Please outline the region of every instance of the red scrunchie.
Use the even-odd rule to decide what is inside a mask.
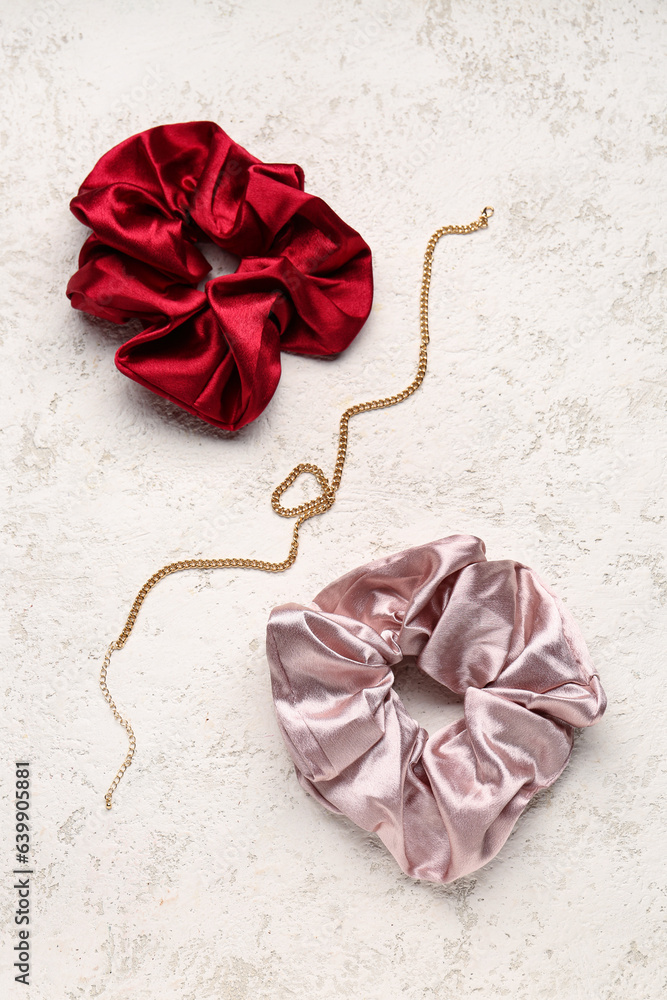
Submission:
[[[321,356],[337,354],[349,345],[367,318],[372,302],[371,252],[365,241],[318,198],[303,192],[304,172],[295,164],[263,164],[234,142],[212,121],[159,126],[131,137],[103,155],[70,204],[75,216],[94,231],[82,247],[78,270],[68,283],[67,294],[74,307],[119,324],[139,317],[145,329],[122,345],[115,356],[119,371],[208,422],[232,431],[254,420],[270,401],[280,378],[280,350]],[[195,242],[206,238],[242,258],[236,273],[213,278],[201,292],[196,286],[211,269]]]

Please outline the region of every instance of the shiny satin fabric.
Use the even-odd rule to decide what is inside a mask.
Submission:
[[[73,307],[119,324],[139,318],[144,329],[123,344],[115,355],[119,371],[211,424],[234,431],[256,418],[272,398],[281,374],[280,351],[322,356],[338,354],[350,344],[368,316],[372,300],[371,251],[362,238],[318,198],[304,192],[304,172],[296,164],[265,164],[252,156],[210,121],[158,126],[127,139],[102,156],[69,206],[76,217],[93,231],[80,252],[79,267],[66,289]],[[207,240],[242,258],[235,273],[210,279],[202,290],[196,288],[211,269],[197,243]]]
[[[435,882],[449,882],[477,869],[496,856],[531,797],[557,780],[570,757],[574,728],[594,725],[605,711],[606,698],[577,625],[555,594],[531,569],[510,560],[486,561],[484,543],[474,536],[456,535],[382,559],[348,573],[321,592],[311,604],[286,604],[270,613],[266,646],[278,721],[301,784],[330,810],[346,815],[365,830],[376,832],[407,875]],[[463,698],[463,718],[429,736],[408,713],[393,687],[393,668],[407,656],[415,656],[417,668]]]

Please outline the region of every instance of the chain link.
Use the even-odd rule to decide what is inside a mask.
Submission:
[[[386,408],[400,403],[416,392],[424,380],[427,369],[429,335],[428,310],[432,265],[435,247],[442,236],[456,234],[468,234],[487,227],[494,208],[486,207],[475,222],[465,225],[450,225],[441,227],[429,239],[424,257],[420,299],[420,348],[416,375],[410,384],[397,394],[352,405],[344,411],[340,419],[337,451],[333,474],[330,482],[319,466],[309,463],[298,464],[274,491],[271,498],[272,509],[283,518],[296,518],[288,556],[281,563],[245,558],[200,558],[178,561],[165,565],[150,577],[137,594],[120,635],[108,647],[100,673],[100,688],[118,723],[126,730],[128,737],[128,752],[105,795],[106,808],[111,809],[113,795],[126,770],[132,763],[136,750],[136,738],[130,722],[121,716],[107,686],[107,674],[113,652],[123,648],[132,631],[141,608],[149,592],[164,578],[178,572],[194,569],[248,568],[271,573],[280,573],[290,568],[296,560],[299,546],[299,531],[305,521],[330,509],[334,503],[340,486],[348,449],[348,428],[350,419],[359,413]],[[282,495],[304,472],[313,475],[320,486],[321,493],[311,500],[291,508],[284,507],[281,502]]]

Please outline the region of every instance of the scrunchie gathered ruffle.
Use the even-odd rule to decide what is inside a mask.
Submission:
[[[337,354],[349,345],[369,315],[372,299],[371,252],[365,241],[320,199],[304,192],[304,174],[297,164],[264,164],[234,142],[212,121],[159,126],[129,138],[102,156],[70,204],[75,217],[94,231],[81,249],[79,268],[66,289],[73,306],[118,324],[138,317],[145,329],[122,345],[116,355],[116,365],[124,374],[212,424],[234,431],[258,417],[270,400],[280,379],[280,351],[322,356]],[[206,238],[242,258],[236,272],[209,280],[202,292],[197,287],[211,268],[195,243]]]
[[[577,626],[561,602],[531,569],[512,561],[486,561],[483,541],[472,536],[456,535],[382,559],[348,573],[321,592],[310,605],[289,604],[274,610],[269,619],[267,649],[278,721],[302,785],[330,810],[346,815],[365,830],[376,832],[409,876],[446,883],[477,869],[497,854],[532,795],[556,781],[570,757],[574,728],[593,725],[603,714],[607,701]],[[429,736],[408,713],[393,688],[393,667],[407,656],[415,656],[418,668],[452,691],[464,696],[464,718]]]

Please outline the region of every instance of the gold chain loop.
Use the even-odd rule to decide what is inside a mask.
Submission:
[[[341,481],[347,454],[349,421],[355,415],[396,405],[414,394],[423,382],[427,369],[429,335],[428,310],[432,264],[435,247],[442,236],[457,234],[468,234],[487,227],[494,208],[485,207],[476,221],[467,225],[452,225],[441,227],[429,239],[424,257],[420,299],[420,344],[417,371],[411,383],[399,393],[386,397],[352,405],[345,410],[340,419],[337,451],[333,474],[330,482],[319,466],[309,463],[303,463],[296,466],[274,491],[271,498],[272,508],[281,517],[296,518],[288,556],[281,563],[245,558],[200,558],[178,561],[165,565],[150,577],[137,594],[120,635],[108,647],[100,673],[100,688],[118,723],[126,730],[128,737],[128,751],[105,796],[106,808],[111,810],[113,794],[125,772],[132,762],[136,751],[136,739],[130,722],[121,716],[107,686],[107,674],[113,652],[122,649],[130,635],[147,594],[164,578],[178,572],[194,569],[248,568],[273,573],[283,572],[292,566],[298,554],[300,527],[305,521],[326,511],[334,504]],[[304,473],[313,474],[322,491],[316,498],[292,508],[284,508],[281,503],[282,494]]]

